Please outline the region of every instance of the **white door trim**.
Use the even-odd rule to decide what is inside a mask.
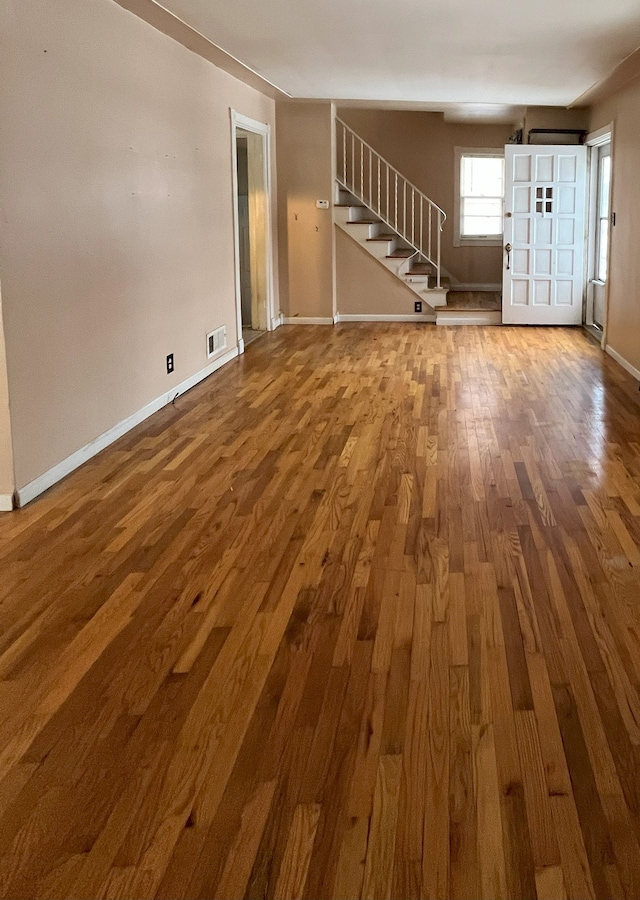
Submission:
[[[586,135],[585,144],[588,146],[597,146],[601,144],[610,143],[613,136],[614,127],[613,122]]]
[[[609,214],[611,218],[614,174],[613,155],[614,124],[612,122],[607,125],[590,133],[586,136],[585,143],[588,148],[588,173],[589,195],[587,214],[586,252],[586,263],[587,273],[585,281],[585,325],[589,311],[588,295],[589,285],[588,281],[595,267],[594,256],[595,243],[591,231],[594,224],[597,199],[597,177],[592,164],[592,156],[593,150],[608,143],[611,147],[611,171],[609,201]],[[607,341],[609,302],[609,289],[611,270],[611,246],[613,238],[613,229],[610,227],[608,253],[608,275],[605,291],[605,314],[601,339],[601,348],[605,349]]]
[[[241,289],[240,274],[240,248],[237,164],[237,129],[263,136],[263,174],[266,198],[265,222],[266,226],[266,263],[267,307],[266,314],[268,330],[274,330],[281,322],[274,309],[273,237],[272,232],[271,139],[271,126],[267,123],[260,122],[247,117],[230,108],[231,125],[233,225],[234,229],[234,254],[238,351],[241,355],[244,351],[244,342],[242,336]]]

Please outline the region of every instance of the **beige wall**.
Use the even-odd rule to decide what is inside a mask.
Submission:
[[[6,0],[0,7],[0,27],[9,49],[2,54],[2,95],[0,145],[0,199],[3,209],[1,256],[5,326],[17,486],[23,486],[104,432],[207,365],[205,334],[224,323],[230,349],[237,343],[232,216],[230,109],[275,126],[275,102],[211,65],[110,0]],[[175,373],[167,376],[164,358],[175,353]]]
[[[541,107],[527,107],[524,122],[524,138],[526,142],[529,129],[575,129],[586,130],[588,126],[589,112],[586,108],[576,108],[568,109],[561,107]]]
[[[7,377],[4,333],[2,311],[2,297],[0,291],[0,495],[7,498],[12,496],[14,491],[14,481],[13,458],[8,386]]]
[[[636,80],[609,99],[597,104],[592,111],[589,128],[593,131],[614,122],[612,210],[616,213],[616,226],[612,229],[607,330],[607,343],[636,369],[640,369],[640,220],[638,213],[640,202],[640,78]]]
[[[331,317],[333,313],[333,230],[331,209],[316,209],[316,200],[333,200],[332,134],[332,106],[328,103],[277,102],[277,117],[278,169],[281,307],[287,317]]]
[[[466,284],[496,284],[502,281],[502,253],[500,247],[454,247],[454,147],[503,147],[513,130],[511,126],[491,125],[448,124],[439,113],[412,112],[346,108],[339,108],[338,115],[366,141],[445,211],[448,217],[443,234],[442,251],[443,264],[457,281]]]
[[[343,315],[414,315],[414,302],[419,298],[386,268],[343,231],[336,226],[337,307],[337,311]]]

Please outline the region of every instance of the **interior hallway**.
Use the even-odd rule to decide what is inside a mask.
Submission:
[[[25,509],[0,517],[0,897],[318,898],[569,898],[640,897],[640,407],[636,382],[576,329],[456,328],[391,324],[281,327]]]

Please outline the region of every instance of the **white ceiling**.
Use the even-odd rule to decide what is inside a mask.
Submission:
[[[453,104],[540,105],[569,105],[640,46],[640,0],[375,0],[160,0],[161,5],[280,89],[296,98],[347,100],[436,105],[444,109]]]

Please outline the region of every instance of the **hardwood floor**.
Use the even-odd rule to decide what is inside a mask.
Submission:
[[[392,324],[281,328],[25,509],[0,518],[0,896],[10,898],[409,898],[640,899],[640,408],[637,384],[577,329],[457,328]]]

